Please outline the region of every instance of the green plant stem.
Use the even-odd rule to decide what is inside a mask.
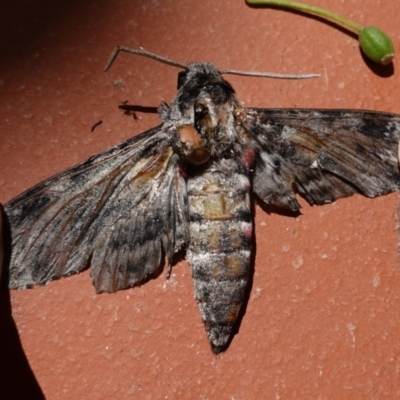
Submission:
[[[262,5],[267,5],[283,7],[312,13],[326,17],[352,29],[358,33],[364,28],[336,14],[331,12],[314,6],[303,4],[297,2],[280,0],[247,0],[247,4]]]

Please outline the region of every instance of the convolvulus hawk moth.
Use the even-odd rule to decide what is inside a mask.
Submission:
[[[8,274],[8,286],[12,289],[26,288],[80,272],[90,264],[93,283],[97,292],[113,292],[140,284],[181,249],[186,249],[195,287],[195,295],[214,354],[223,351],[228,345],[249,281],[253,233],[252,201],[255,194],[264,202],[297,212],[300,206],[296,198],[296,192],[312,204],[322,205],[357,193],[373,197],[400,190],[400,179],[397,150],[400,133],[400,115],[369,111],[296,109],[265,109],[245,108],[239,102],[232,87],[211,63],[190,63],[178,74],[178,91],[170,106],[163,102],[159,109],[161,124],[42,182],[9,202],[4,208],[12,234],[12,251]]]

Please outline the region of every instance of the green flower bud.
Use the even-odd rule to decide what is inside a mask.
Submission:
[[[359,34],[359,40],[360,46],[366,56],[370,59],[374,61],[383,65],[386,65],[390,63],[394,57],[395,53],[394,47],[392,42],[390,38],[380,29],[375,27],[370,26],[362,29]]]

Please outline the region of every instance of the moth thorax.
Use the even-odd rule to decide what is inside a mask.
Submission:
[[[181,144],[181,150],[183,155],[188,162],[195,165],[199,165],[207,162],[210,157],[210,153],[205,140],[201,137],[199,133],[193,126],[189,125],[184,125],[178,128],[178,132]]]

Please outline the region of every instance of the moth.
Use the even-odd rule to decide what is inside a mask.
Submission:
[[[10,201],[4,208],[11,232],[12,249],[8,267],[7,285],[12,289],[28,288],[80,272],[90,266],[92,279],[97,293],[123,290],[142,283],[180,250],[185,248],[194,283],[195,296],[212,350],[216,355],[227,348],[244,299],[250,275],[253,246],[253,220],[252,203],[256,197],[263,203],[298,212],[300,208],[296,195],[302,196],[311,204],[322,205],[357,193],[371,198],[400,190],[400,177],[397,151],[400,133],[400,115],[369,111],[298,109],[260,109],[243,107],[238,100],[233,87],[221,76],[221,72],[210,63],[190,63],[178,75],[178,91],[170,106],[163,102],[158,111],[161,124],[42,182]]]

